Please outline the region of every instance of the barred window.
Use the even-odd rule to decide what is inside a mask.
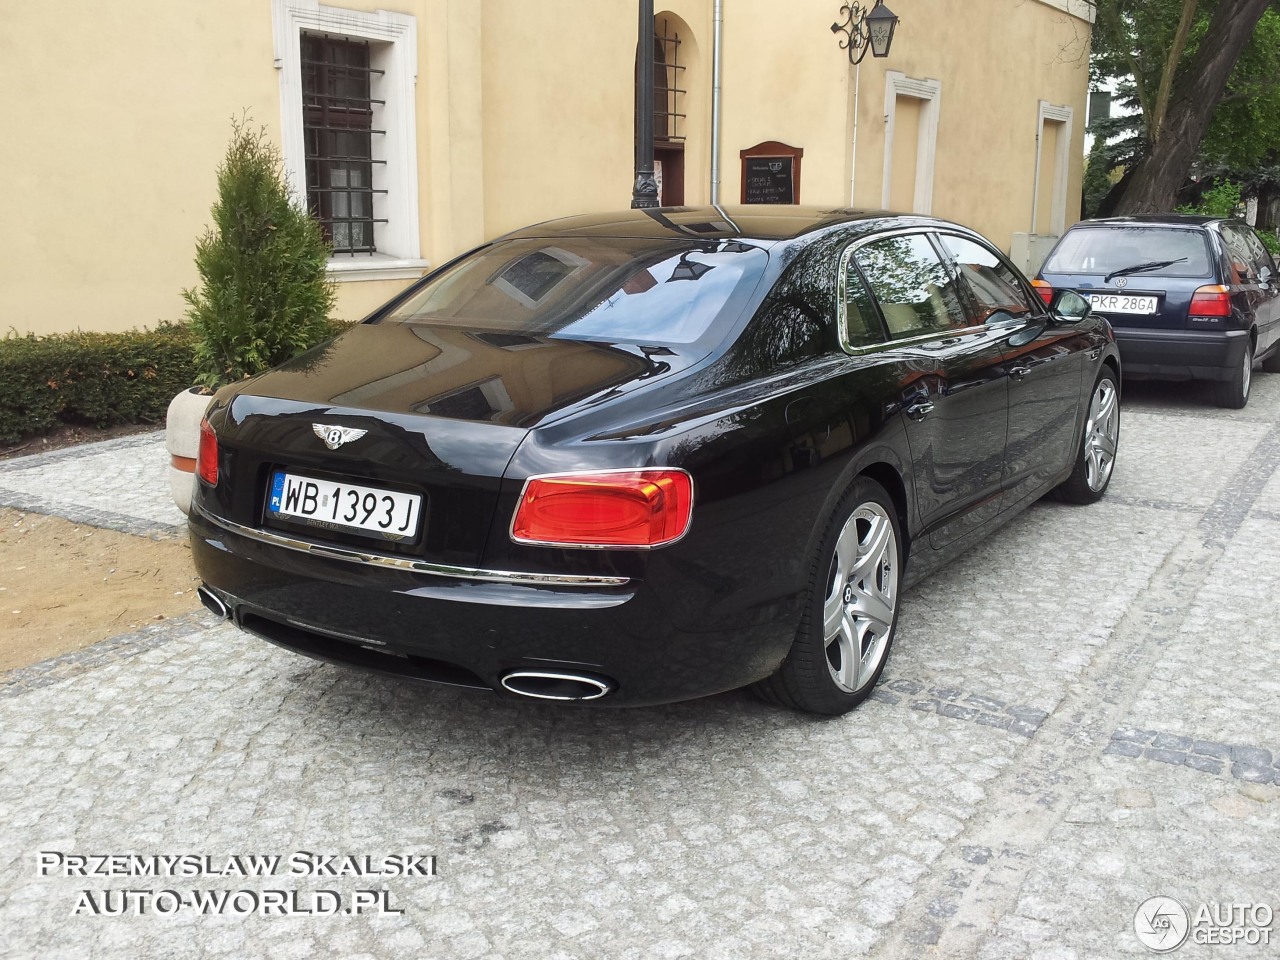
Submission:
[[[375,216],[375,197],[388,191],[375,188],[375,168],[386,164],[386,159],[379,156],[385,131],[373,128],[374,110],[385,102],[371,96],[383,71],[372,67],[369,42],[307,34],[301,36],[301,56],[306,179],[308,205],[337,254],[376,253],[374,224],[388,222]]]
[[[674,25],[667,17],[659,16],[655,21],[654,54],[654,136],[657,141],[684,141],[684,74],[685,66],[680,61],[680,46],[682,42]]]

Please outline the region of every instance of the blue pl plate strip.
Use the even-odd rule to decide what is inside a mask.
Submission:
[[[273,477],[273,484],[272,491],[269,503],[269,509],[273,512],[279,512],[281,508],[285,482],[285,475],[282,473],[276,473]]]

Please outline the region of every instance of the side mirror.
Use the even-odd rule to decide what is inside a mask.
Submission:
[[[1091,303],[1082,296],[1073,291],[1065,289],[1061,289],[1056,291],[1049,305],[1049,309],[1054,318],[1069,323],[1079,323],[1089,316],[1091,312]]]
[[[1269,283],[1272,275],[1270,268],[1266,266],[1262,266],[1259,272],[1258,280],[1261,284],[1265,285]]]

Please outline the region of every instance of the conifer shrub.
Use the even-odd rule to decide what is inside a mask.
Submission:
[[[260,127],[251,127],[247,117],[232,121],[233,135],[225,157],[217,170],[218,197],[211,211],[213,223],[197,241],[195,261],[200,286],[183,292],[195,338],[196,384],[213,387],[251,376],[299,355],[332,335],[328,319],[334,300],[333,283],[325,276],[330,250],[318,222],[292,201],[279,150]]]

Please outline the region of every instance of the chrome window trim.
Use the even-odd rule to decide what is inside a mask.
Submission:
[[[1006,321],[994,324],[982,324],[899,339],[887,339],[879,343],[862,346],[853,345],[848,336],[847,313],[847,280],[849,263],[855,253],[865,245],[883,239],[907,235],[920,235],[930,242],[944,269],[950,272],[952,267],[948,260],[942,259],[930,234],[947,233],[976,242],[980,242],[973,236],[963,231],[932,226],[915,225],[881,232],[855,239],[842,251],[838,266],[837,285],[837,333],[841,348],[848,355],[858,357],[903,347],[947,340],[1025,325],[1027,321],[1015,318],[1012,323]],[[877,318],[883,321],[879,303],[871,290],[867,289],[868,295],[877,308]]]
[[[357,550],[343,546],[317,543],[242,525],[211,514],[194,502],[191,510],[214,525],[234,534],[266,544],[325,558],[434,576],[476,581],[531,586],[614,587],[627,585],[631,580],[627,577],[578,575],[574,574],[549,574],[493,570],[429,562],[412,558]]]

